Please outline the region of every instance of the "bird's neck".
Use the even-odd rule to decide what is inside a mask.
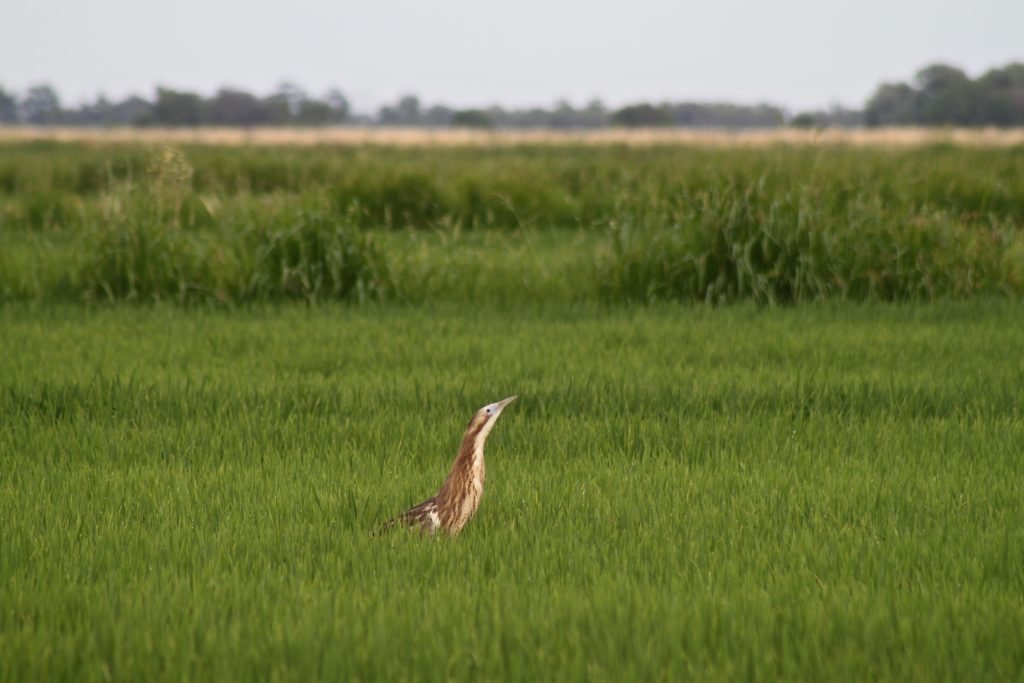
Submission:
[[[447,503],[472,495],[479,495],[482,491],[485,472],[484,451],[484,445],[491,425],[485,425],[480,429],[467,431],[462,440],[458,454],[444,483],[437,497]]]
[[[475,434],[467,433],[462,442],[456,461],[456,465],[460,465],[474,478],[478,477],[482,478],[484,469],[484,447],[487,436],[490,430],[490,425],[488,425]]]

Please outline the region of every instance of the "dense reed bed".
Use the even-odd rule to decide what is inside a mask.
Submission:
[[[908,149],[786,146],[751,148],[563,146],[488,148],[191,148],[95,147],[39,143],[5,145],[0,153],[0,227],[6,248],[0,258],[0,294],[4,299],[210,302],[233,303],[280,298],[413,300],[464,297],[483,273],[496,284],[509,268],[504,251],[473,250],[470,266],[452,273],[467,244],[505,239],[534,244],[529,267],[495,292],[508,300],[547,290],[574,299],[677,299],[720,303],[746,299],[775,304],[831,298],[897,300],[1020,294],[1024,285],[1024,151],[1020,148],[964,148],[947,145]],[[424,240],[445,245],[425,252]]]

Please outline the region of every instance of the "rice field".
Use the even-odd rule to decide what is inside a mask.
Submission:
[[[0,147],[0,681],[258,680],[1021,680],[1024,676],[1024,355],[1021,285],[1024,158],[1020,148],[937,146],[910,148],[453,147],[432,149],[86,145],[35,142]],[[455,540],[400,533],[370,538],[381,522],[437,491],[475,409],[517,393],[488,440],[486,489],[479,514]]]
[[[1024,673],[1024,516],[1020,462],[1024,327],[1015,304],[827,307],[780,311],[665,307],[593,309],[271,307],[247,311],[186,311],[176,307],[7,309],[2,313],[0,463],[0,679],[9,680],[653,679],[1015,680]],[[382,521],[435,491],[447,469],[466,421],[476,407],[515,392],[522,397],[503,415],[489,442],[487,491],[479,515],[454,541],[400,533],[374,540],[367,533]]]

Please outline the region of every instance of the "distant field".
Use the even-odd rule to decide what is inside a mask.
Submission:
[[[352,145],[376,145],[406,147],[435,146],[502,146],[579,144],[590,145],[623,144],[633,146],[676,145],[757,147],[776,144],[878,146],[912,147],[939,144],[1004,147],[1024,145],[1024,129],[888,128],[856,130],[807,130],[787,128],[742,131],[687,129],[604,129],[585,131],[530,130],[500,130],[334,127],[324,128],[148,128],[120,128],[108,129],[0,126],[0,142],[52,141],[100,144],[118,143],[289,146]]]
[[[0,319],[0,680],[686,680],[1019,680],[1024,674],[1024,484],[1021,475],[1024,325],[1017,304],[841,305],[778,310],[653,307],[264,307],[242,311],[190,311],[175,307],[7,307]],[[366,532],[438,486],[472,410],[510,392],[522,396],[497,426],[489,444],[487,488],[480,515],[455,542],[400,533],[372,540]]]
[[[172,301],[226,305],[269,299],[415,301],[493,298],[508,300],[638,301],[675,300],[720,303],[748,300],[775,305],[827,299],[924,301],[979,296],[1021,296],[1024,287],[1024,148],[938,144],[904,147],[829,145],[714,146],[543,145],[436,146],[428,150],[385,146],[276,146],[97,144],[36,141],[0,145],[0,301]]]

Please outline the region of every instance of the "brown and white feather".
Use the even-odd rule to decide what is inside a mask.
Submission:
[[[503,408],[516,397],[512,397],[501,402],[480,409],[471,419],[461,442],[458,453],[444,482],[436,495],[413,507],[387,523],[377,532],[379,533],[398,525],[416,528],[427,534],[434,534],[441,531],[449,535],[457,535],[476,513],[482,500],[485,477],[485,465],[484,446],[487,438]],[[493,414],[488,413],[488,408],[498,407]]]

